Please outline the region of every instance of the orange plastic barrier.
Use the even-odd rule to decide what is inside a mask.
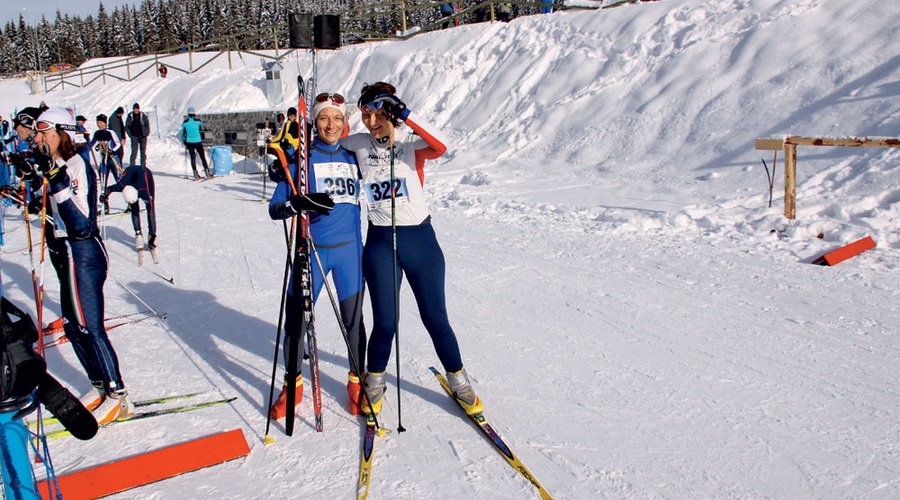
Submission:
[[[832,266],[847,259],[870,249],[875,248],[876,242],[869,236],[866,237],[823,255],[812,261],[812,264],[827,265]]]
[[[58,477],[59,490],[66,500],[79,499],[92,499],[113,494],[248,455],[250,451],[242,430],[236,429],[115,461]],[[51,499],[47,481],[42,481],[39,486],[42,498]]]

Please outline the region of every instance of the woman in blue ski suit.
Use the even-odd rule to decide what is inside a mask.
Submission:
[[[360,384],[353,367],[361,367],[365,356],[366,341],[362,315],[364,295],[364,282],[361,264],[363,243],[361,233],[358,183],[359,174],[356,156],[340,146],[340,137],[345,133],[346,109],[343,97],[338,94],[320,94],[315,101],[312,114],[315,118],[317,134],[310,146],[309,170],[309,196],[294,195],[282,171],[273,180],[279,181],[269,204],[269,214],[273,220],[285,219],[297,214],[299,208],[323,212],[310,214],[310,234],[317,253],[310,256],[313,302],[318,296],[325,281],[318,266],[319,261],[326,274],[330,272],[335,285],[342,323],[347,331],[351,349],[348,355],[350,370],[347,387],[350,413],[356,415],[360,414],[359,404]],[[288,293],[285,324],[284,354],[286,365],[291,336],[302,334],[302,304],[294,285],[299,273],[293,268]],[[270,410],[270,416],[277,419],[286,415],[286,386]],[[299,405],[302,394],[302,377],[299,373],[286,375],[286,381],[291,376],[297,377],[295,402]],[[291,178],[298,183],[296,165],[291,165]],[[298,342],[297,360],[303,355],[303,342]],[[318,204],[334,205],[330,211]]]
[[[95,412],[98,423],[102,424],[131,415],[133,408],[120,373],[117,355],[108,338],[104,323],[104,300],[103,289],[108,269],[108,256],[97,225],[97,180],[93,171],[74,150],[75,119],[70,110],[59,108],[50,108],[42,113],[36,123],[38,148],[49,154],[36,155],[35,163],[47,181],[48,189],[47,198],[54,215],[54,229],[47,231],[51,259],[60,281],[62,314],[65,319],[64,331],[95,389],[97,394],[84,406]],[[38,175],[33,169],[24,176],[34,178]]]

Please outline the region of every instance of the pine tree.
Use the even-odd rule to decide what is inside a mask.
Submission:
[[[161,45],[158,50],[174,49],[180,45],[176,30],[173,14],[174,10],[171,6],[171,3],[167,4],[162,1],[164,0],[159,0],[158,6],[159,14],[160,42]]]
[[[102,1],[99,5],[96,24],[98,37],[98,43],[99,55],[102,57],[108,57],[116,55],[114,48],[114,36],[112,20],[108,15]]]
[[[141,53],[151,53],[161,49],[160,18],[156,3],[151,0],[143,0],[137,18],[140,22],[141,26],[140,32],[142,36]]]
[[[15,50],[14,57],[15,63],[14,70],[18,72],[33,69],[39,68],[39,54],[40,50],[37,38],[36,30],[26,25],[24,18],[20,13],[19,20],[19,26],[14,38],[15,42],[13,49]]]

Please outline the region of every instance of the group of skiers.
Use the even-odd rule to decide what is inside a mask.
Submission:
[[[398,320],[399,288],[404,274],[415,296],[422,320],[450,383],[452,393],[471,415],[483,410],[469,382],[455,334],[449,322],[445,294],[445,260],[433,228],[423,189],[425,160],[439,158],[447,149],[438,132],[411,113],[390,83],[381,82],[364,86],[357,102],[367,133],[347,134],[347,101],[338,93],[321,93],[313,100],[311,116],[316,133],[309,146],[308,193],[298,192],[296,164],[290,160],[296,155],[300,136],[296,108],[288,109],[288,119],[271,147],[282,149],[291,167],[286,170],[277,160],[270,169],[270,177],[278,183],[268,206],[271,219],[291,218],[302,210],[311,211],[309,228],[314,256],[311,260],[311,291],[314,302],[326,281],[323,274],[333,274],[341,320],[347,333],[349,372],[347,386],[350,412],[355,415],[380,412],[386,387],[386,371]],[[301,360],[303,342],[290,341],[305,331],[299,262],[296,255],[288,287],[285,319],[284,360],[287,367],[289,355]],[[302,375],[299,367],[296,373],[286,373],[282,391],[270,408],[270,417],[277,419],[286,416],[289,385],[295,385],[294,404],[300,404],[303,391]],[[362,314],[365,285],[370,289],[374,325],[367,340]],[[362,240],[360,203],[367,203],[368,225],[366,242]],[[289,351],[291,345],[300,346],[296,352]]]
[[[423,322],[448,379],[453,394],[471,415],[483,409],[470,384],[446,309],[444,257],[433,228],[423,188],[425,161],[443,156],[447,148],[438,131],[412,114],[388,82],[365,85],[357,102],[367,132],[349,135],[347,101],[338,93],[321,93],[311,105],[315,134],[309,144],[306,192],[298,188],[301,129],[296,108],[291,108],[268,147],[284,153],[285,162],[274,161],[268,175],[278,183],[268,206],[271,219],[286,219],[309,210],[309,233],[312,245],[310,292],[314,303],[331,272],[335,284],[340,319],[347,334],[349,372],[347,386],[350,412],[355,415],[380,412],[386,387],[386,372],[398,321],[399,288],[404,274],[414,294]],[[148,205],[150,248],[155,246],[156,228],[152,172],[144,165],[148,124],[137,103],[123,126],[132,140],[132,164],[123,171],[119,125],[101,114],[96,117],[97,131],[86,141],[85,121],[66,108],[23,108],[14,119],[16,153],[7,156],[26,189],[20,196],[29,213],[47,214],[48,228],[44,231],[50,259],[59,279],[64,331],[94,388],[82,401],[101,424],[132,415],[134,410],[119,369],[118,358],[105,330],[103,288],[109,267],[98,219],[97,199],[107,207],[109,192],[129,192],[134,221],[138,195]],[[292,345],[294,359],[303,359],[302,335],[309,317],[305,313],[297,258],[286,291],[284,354],[286,366]],[[285,386],[268,411],[271,418],[280,419],[287,413],[288,385],[295,385],[295,405],[302,401],[303,379],[299,362],[295,372],[285,374]],[[210,175],[198,136],[202,126],[191,107],[182,128],[185,144],[200,153],[206,173]],[[371,295],[373,326],[367,340],[362,311],[366,285]],[[367,203],[368,229],[365,243],[361,231],[361,203]],[[142,247],[139,217],[135,224],[138,248]],[[100,153],[96,173],[89,158]],[[117,179],[113,186],[105,186],[110,173]],[[88,156],[77,153],[80,145],[87,147]],[[141,128],[142,135],[130,133],[131,128]],[[134,163],[140,149],[143,163]],[[121,121],[122,107],[114,114]]]

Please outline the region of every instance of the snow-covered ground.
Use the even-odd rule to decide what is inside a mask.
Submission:
[[[754,139],[790,135],[900,137],[900,3],[880,1],[802,0],[670,0],[599,11],[533,16],[505,24],[468,25],[408,40],[348,47],[318,54],[319,91],[340,91],[355,101],[363,82],[392,81],[410,107],[439,126],[453,139],[449,153],[425,168],[435,227],[448,260],[448,306],[468,370],[496,428],[556,499],[883,498],[900,497],[900,340],[900,169],[897,149],[799,147],[797,220],[784,219],[780,156],[772,208],[762,158],[772,167],[772,152],[753,151]],[[51,446],[57,468],[82,468],[227,429],[242,428],[252,449],[248,457],[120,494],[119,498],[351,498],[355,493],[361,435],[359,422],[345,411],[346,352],[325,295],[318,309],[325,433],[315,433],[309,400],[303,402],[293,438],[273,424],[274,446],[262,445],[285,253],[282,223],[269,220],[255,163],[235,156],[235,174],[200,184],[183,180],[187,167],[176,133],[188,105],[202,113],[266,108],[265,84],[258,60],[232,58],[232,72],[223,58],[196,75],[168,74],[31,96],[22,80],[0,83],[4,114],[43,99],[52,105],[74,105],[86,117],[138,102],[159,112],[160,137],[150,138],[148,163],[157,176],[161,264],[136,266],[129,217],[103,219],[111,262],[106,291],[109,316],[153,308],[169,318],[112,330],[125,379],[135,399],[203,390],[207,399],[236,396],[234,404],[103,429],[92,441],[54,440]],[[461,414],[427,370],[437,362],[408,289],[402,289],[400,405],[393,359],[382,423],[407,428],[378,440],[370,498],[536,498],[532,486],[512,470]],[[7,211],[2,273],[5,294],[32,309],[30,264],[20,215]],[[51,371],[78,393],[89,389],[70,346],[50,350]],[[831,268],[811,265],[813,258],[870,234],[878,247]],[[47,318],[58,317],[57,281],[47,264]],[[283,80],[312,71],[306,52],[287,61]],[[285,109],[297,96],[287,82]]]

